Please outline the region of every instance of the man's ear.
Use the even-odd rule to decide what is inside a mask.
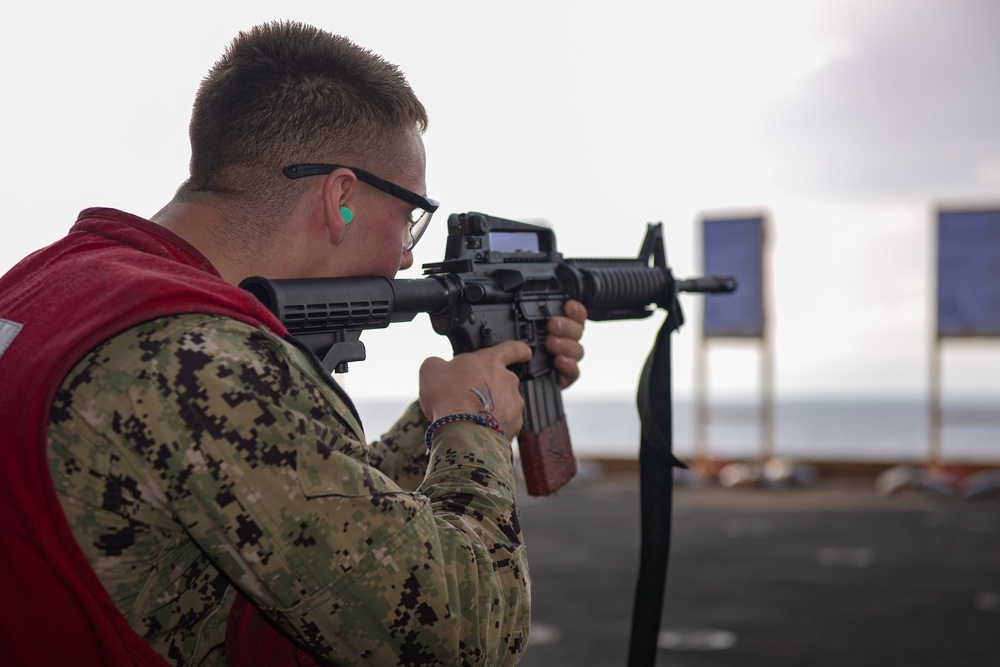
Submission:
[[[354,211],[351,206],[350,201],[357,185],[357,178],[351,170],[344,168],[339,168],[325,176],[322,193],[323,205],[323,220],[328,232],[330,243],[336,245],[342,241],[347,228],[354,216]]]

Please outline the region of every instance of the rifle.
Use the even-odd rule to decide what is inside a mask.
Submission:
[[[471,212],[449,215],[445,260],[424,265],[425,279],[393,279],[368,277],[271,280],[256,276],[245,279],[239,286],[253,294],[284,323],[289,333],[310,349],[330,372],[347,372],[349,362],[366,359],[360,332],[411,320],[419,313],[428,312],[434,331],[448,337],[455,354],[473,351],[512,339],[522,340],[532,348],[532,360],[511,368],[518,374],[525,405],[523,425],[518,441],[527,489],[531,496],[552,495],[575,475],[576,469],[563,407],[559,377],[545,345],[547,319],[563,313],[563,304],[570,298],[581,302],[588,308],[588,319],[596,321],[647,318],[657,307],[674,308],[677,291],[724,292],[735,290],[735,278],[723,276],[676,281],[666,263],[661,223],[649,224],[637,258],[566,259],[557,251],[554,231],[544,227]]]

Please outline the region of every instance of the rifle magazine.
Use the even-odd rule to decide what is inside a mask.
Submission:
[[[540,432],[522,431],[518,437],[520,456],[528,493],[532,496],[548,496],[553,494],[572,479],[577,469],[577,463],[571,447],[566,420],[563,416]]]

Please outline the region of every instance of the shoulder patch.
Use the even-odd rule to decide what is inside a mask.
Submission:
[[[0,318],[0,356],[1,358],[11,343],[21,330],[23,326],[22,324]]]

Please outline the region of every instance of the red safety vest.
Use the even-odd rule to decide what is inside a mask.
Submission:
[[[12,665],[64,665],[106,667],[167,664],[131,627],[112,602],[77,543],[62,510],[50,476],[46,453],[46,433],[53,396],[68,372],[86,352],[108,338],[142,322],[171,314],[198,312],[219,314],[256,326],[265,325],[283,337],[287,331],[252,295],[223,281],[206,258],[177,235],[153,223],[112,209],[87,209],[63,240],[31,254],[0,279],[0,592],[0,662]],[[241,600],[242,619],[257,615],[254,607]],[[275,632],[276,645],[289,642]],[[241,644],[240,637],[232,639],[234,649]]]

